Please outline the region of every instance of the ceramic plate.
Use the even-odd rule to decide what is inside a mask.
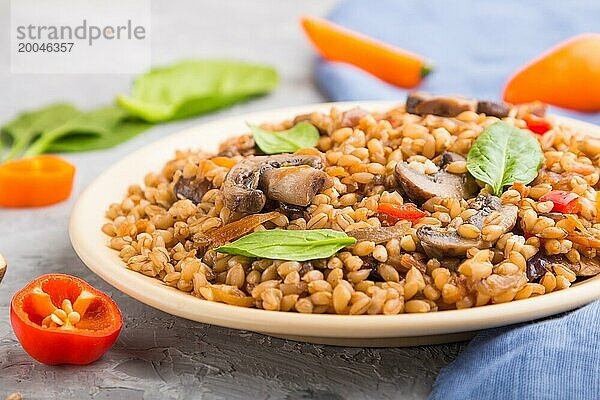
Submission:
[[[462,340],[471,336],[474,331],[536,319],[576,308],[600,297],[600,275],[573,286],[568,289],[525,300],[468,309],[419,314],[342,316],[338,315],[311,315],[288,312],[276,312],[238,307],[202,300],[165,285],[160,281],[126,269],[117,252],[107,247],[108,239],[99,229],[106,221],[104,213],[110,203],[121,201],[129,185],[142,182],[146,173],[160,170],[163,164],[173,157],[175,149],[200,148],[213,151],[224,138],[247,132],[247,122],[256,123],[281,120],[312,111],[326,111],[333,105],[344,110],[358,105],[369,110],[384,110],[393,107],[397,102],[365,102],[316,104],[249,114],[225,119],[201,125],[170,136],[148,145],[115,164],[98,177],[77,200],[70,221],[70,237],[77,254],[89,268],[111,285],[146,304],[172,314],[199,322],[263,333],[302,341],[351,346],[380,346],[429,344]],[[598,134],[599,127],[572,120],[560,119],[561,123],[576,124],[581,129]]]

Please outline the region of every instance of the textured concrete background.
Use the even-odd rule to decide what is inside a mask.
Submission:
[[[241,331],[205,325],[171,316],[140,303],[122,294],[92,274],[75,255],[67,237],[67,221],[76,196],[107,166],[145,144],[192,125],[229,115],[323,100],[311,80],[312,54],[298,27],[298,17],[303,14],[324,15],[336,1],[258,0],[207,0],[165,1],[153,0],[152,43],[153,64],[166,63],[187,57],[230,57],[267,63],[276,66],[281,75],[281,85],[273,95],[204,117],[159,126],[131,141],[114,149],[67,156],[78,167],[74,194],[68,202],[48,208],[29,210],[0,210],[0,252],[7,258],[9,269],[0,288],[0,399],[17,390],[27,399],[315,399],[327,400],[376,398],[387,399],[417,399],[426,397],[439,369],[451,361],[462,348],[460,344],[414,348],[362,349],[303,344]],[[95,364],[83,367],[50,367],[39,364],[28,357],[15,339],[9,321],[9,302],[14,292],[38,275],[50,272],[67,273],[81,277],[100,289],[111,294],[123,311],[124,328],[114,348]],[[110,102],[116,93],[128,91],[132,77],[124,75],[10,75],[8,63],[8,0],[0,0],[0,122],[10,118],[18,111],[58,100],[72,101],[84,108]]]

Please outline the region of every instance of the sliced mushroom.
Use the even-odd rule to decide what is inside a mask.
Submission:
[[[202,200],[203,196],[213,187],[211,182],[203,179],[193,178],[185,178],[181,176],[176,180],[173,189],[178,199],[182,199],[183,198],[191,200],[195,204],[199,204]]]
[[[477,104],[477,113],[483,113],[489,116],[494,116],[500,118],[504,118],[508,116],[510,112],[511,108],[507,103],[484,100],[479,100]]]
[[[443,228],[426,225],[419,228],[416,233],[425,252],[431,257],[439,258],[448,257],[462,257],[466,255],[467,250],[473,247],[480,249],[490,248],[492,243],[484,241],[480,236],[474,239],[467,239],[459,235],[455,228],[451,227]],[[513,228],[516,223],[518,208],[513,205],[502,205],[501,201],[498,197],[487,194],[484,194],[479,196],[471,202],[471,208],[478,210],[478,212],[464,222],[474,225],[480,229],[482,228],[484,219],[494,211],[499,211],[502,217],[498,224],[503,228],[503,232],[507,232]]]
[[[592,276],[596,275],[600,273],[600,260],[596,257],[597,258],[582,257],[578,264],[570,264],[569,268],[579,276]]]
[[[521,104],[517,106],[517,117],[521,118],[526,115],[531,114],[540,117],[544,117],[548,106],[546,104],[539,101],[535,101],[533,102]]]
[[[450,96],[432,95],[421,92],[413,92],[408,95],[406,103],[406,111],[411,114],[424,115],[431,114],[446,117],[454,117],[465,111],[477,111],[477,100],[473,98],[467,98],[460,96]]]
[[[431,176],[419,172],[412,169],[405,163],[398,163],[395,170],[395,175],[404,190],[410,199],[418,203],[422,203],[431,198],[437,196],[443,198],[463,198],[464,194],[462,188],[463,180],[459,175],[451,174],[443,170]]]
[[[440,155],[439,160],[440,158],[439,164],[440,168],[446,167],[449,164],[455,162],[462,161],[466,161],[465,157],[457,153],[448,151],[445,151]]]
[[[456,257],[460,257],[465,256],[467,250],[473,247],[482,249],[491,247],[491,244],[485,243],[480,237],[476,239],[467,239],[460,236],[454,228],[444,228],[427,225],[420,227],[417,231],[417,235],[423,248],[428,255],[433,258]]]
[[[496,211],[500,212],[502,217],[498,224],[498,225],[502,227],[504,233],[510,231],[516,224],[518,213],[518,207],[511,204],[503,204],[499,197],[489,194],[481,194],[470,202],[470,207],[479,211],[464,222],[474,225],[481,230],[483,227],[485,218],[489,215]]]
[[[287,186],[291,181],[306,183],[305,179],[309,176],[323,184],[315,190],[315,185],[298,186],[291,188],[292,192],[284,196],[288,199],[294,200],[300,203],[305,203],[308,198],[308,205],[314,196],[327,182],[321,174],[315,174],[323,168],[322,159],[316,156],[281,154],[282,155],[262,156],[247,158],[237,163],[228,173],[222,187],[225,205],[233,211],[245,213],[256,213],[262,210],[268,198],[265,192],[269,193],[270,179],[260,177],[265,173],[272,179],[285,180]],[[275,174],[270,170],[285,167],[293,167],[303,165],[307,166],[312,170],[285,170],[290,176],[286,178],[285,174]],[[271,191],[277,196],[281,195],[280,191],[272,187]]]
[[[575,273],[578,276],[593,276],[600,273],[600,260],[597,258],[582,257],[578,263],[573,263],[564,255],[547,255],[542,251],[541,250],[527,261],[527,274],[529,281],[534,281],[542,277],[548,272],[553,272],[553,265],[560,265],[565,266]]]
[[[372,241],[378,244],[386,242],[394,238],[399,238],[407,233],[407,227],[398,225],[384,227],[359,229],[353,230],[346,232],[348,236],[354,237],[358,242],[367,241]]]
[[[269,208],[269,204],[267,202],[266,208],[276,210],[283,214],[287,216],[289,220],[301,218],[305,218],[307,220],[311,218],[305,206],[304,207],[293,205],[282,202],[273,202],[272,208]]]
[[[565,214],[558,212],[550,212],[544,213],[540,212],[539,214],[538,212],[538,216],[541,216],[549,218],[557,222],[566,218]]]
[[[311,167],[307,165],[300,165],[298,166],[284,167],[267,169],[261,174],[259,185],[264,191],[268,198],[292,205],[301,206],[305,207],[309,205],[316,194],[322,189],[331,187],[332,183],[329,175],[322,171]]]
[[[469,178],[467,174],[455,174],[447,172],[443,168],[433,175],[427,175],[410,168],[407,163],[398,163],[395,170],[395,175],[402,188],[409,198],[418,203],[422,203],[433,197],[437,196],[443,198],[468,198],[472,196],[476,193],[477,189],[475,182]],[[454,161],[463,160],[465,158],[455,153],[447,152],[441,155],[442,167]]]
[[[531,185],[535,185],[543,183],[547,183],[552,186],[554,190],[563,190],[570,191],[572,188],[571,183],[573,178],[582,176],[581,175],[573,172],[565,172],[561,174],[542,167],[539,171],[537,176],[534,180]]]
[[[557,257],[553,255],[551,256],[546,255],[541,252],[538,252],[527,261],[526,271],[527,275],[529,281],[534,281],[544,276],[547,272],[551,272],[551,264],[559,261]]]

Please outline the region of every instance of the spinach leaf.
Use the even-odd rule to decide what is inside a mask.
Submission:
[[[153,126],[151,124],[137,120],[123,120],[117,124],[110,132],[104,132],[100,135],[78,134],[74,132],[57,140],[49,144],[45,152],[53,153],[56,152],[76,152],[83,151],[98,150],[110,148],[129,140]]]
[[[118,106],[107,106],[88,112],[81,112],[76,116],[56,128],[45,131],[29,148],[25,153],[26,157],[46,152],[69,151],[87,151],[112,147],[130,139],[145,130],[152,126],[145,122],[131,120],[127,112]]]
[[[291,153],[304,148],[315,147],[319,139],[319,133],[316,127],[307,122],[300,122],[293,127],[287,130],[275,132],[262,129],[254,125],[250,125],[256,145],[266,154]]]
[[[4,139],[3,143],[11,147],[2,159],[6,160],[21,156],[31,156],[47,152],[78,151],[96,150],[111,147],[130,139],[150,127],[148,123],[138,120],[133,120],[124,109],[116,106],[108,106],[87,112],[80,111],[70,104],[58,103],[34,111],[22,114],[0,129]]]
[[[276,229],[253,232],[229,244],[220,247],[215,250],[222,253],[264,258],[299,261],[304,261],[329,257],[348,245],[356,244],[356,239],[348,236],[343,232],[327,229],[303,230],[286,230]]]
[[[537,173],[543,162],[543,154],[538,141],[528,132],[517,128],[505,122],[499,121],[487,127],[474,142],[467,156],[467,169],[474,177],[490,185],[496,195],[500,195],[504,187],[518,181],[527,184],[537,177]]]
[[[2,159],[6,160],[14,158],[18,156],[29,146],[32,141],[46,131],[58,128],[69,120],[80,114],[80,113],[73,105],[64,103],[56,103],[46,107],[32,111],[23,113],[18,116],[12,121],[0,128],[2,144],[10,147],[7,153],[3,155]]]
[[[171,66],[153,69],[135,80],[131,96],[118,95],[117,102],[131,114],[149,122],[158,122],[188,117],[221,108],[246,99],[250,97],[268,93],[277,85],[278,78],[275,70],[269,67],[222,60],[189,60]]]

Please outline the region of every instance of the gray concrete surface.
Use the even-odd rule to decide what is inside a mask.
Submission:
[[[189,126],[228,115],[323,100],[311,80],[312,54],[298,27],[298,17],[302,14],[324,15],[336,1],[310,0],[163,1],[153,0],[152,50],[153,64],[167,63],[186,57],[230,57],[267,63],[276,66],[281,75],[281,85],[272,95],[207,116],[159,126],[131,141],[113,149],[66,156],[77,166],[75,193],[68,202],[47,208],[24,210],[0,210],[0,250],[10,266],[0,288],[0,399],[13,392],[21,392],[26,399],[318,399],[418,399],[426,397],[440,368],[452,360],[464,345],[459,344],[411,348],[347,348],[305,344],[268,337],[259,334],[200,324],[163,313],[122,294],[91,273],[76,256],[67,237],[67,221],[77,195],[107,166],[143,145]],[[29,358],[14,337],[9,320],[9,302],[15,292],[36,276],[50,272],[60,272],[79,276],[112,296],[123,310],[124,328],[114,348],[95,364],[83,367],[47,367]],[[8,63],[8,0],[1,0],[0,6],[0,121],[5,121],[19,111],[57,100],[72,101],[83,108],[110,102],[115,94],[129,90],[131,76],[122,75],[10,75]]]

